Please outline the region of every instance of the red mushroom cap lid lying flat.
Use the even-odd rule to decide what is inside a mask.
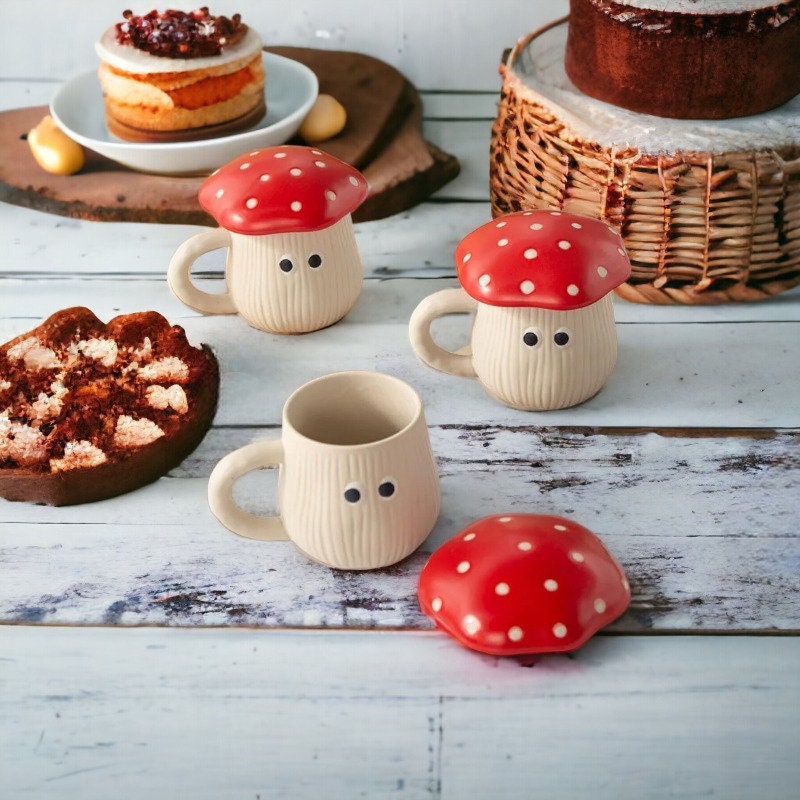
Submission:
[[[514,655],[570,651],[581,647],[592,635],[621,615],[630,603],[630,588],[622,568],[595,534],[573,521],[557,516],[526,514],[493,515],[476,521],[433,552],[419,576],[418,597],[422,610],[465,647],[493,655]]]
[[[317,231],[328,227],[356,209],[368,195],[368,185],[362,174],[350,165],[318,149],[296,145],[283,145],[249,152],[224,165],[205,180],[198,193],[200,205],[224,228],[233,232],[248,235],[260,235],[276,233]]]
[[[467,293],[480,302],[497,306],[528,306],[556,310],[571,310],[587,306],[597,301],[628,279],[632,268],[621,237],[613,227],[601,220],[568,212],[538,210],[513,213],[499,217],[471,232],[458,245],[455,254],[459,280]]]

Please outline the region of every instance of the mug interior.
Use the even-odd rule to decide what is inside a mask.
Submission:
[[[301,435],[318,443],[347,446],[364,445],[384,440],[400,433],[412,425],[421,413],[421,402],[415,391],[401,380],[381,373],[359,372],[346,372],[324,376],[302,386],[287,401],[284,411],[285,422]]]

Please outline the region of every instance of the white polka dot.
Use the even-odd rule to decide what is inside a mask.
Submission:
[[[245,170],[250,168],[251,164],[249,162],[245,162],[240,165],[239,169],[241,170]]]
[[[529,248],[524,251],[523,255],[527,260],[535,259],[538,255],[537,250],[533,248]]]
[[[571,222],[571,227],[575,229],[582,229],[582,225],[578,223],[573,222],[572,224]]]
[[[508,584],[504,582],[499,582],[495,587],[495,592],[497,595],[504,596],[509,594],[510,588]]]
[[[567,630],[566,626],[562,623],[557,623],[553,626],[552,631],[556,638],[564,638],[567,634]]]
[[[560,216],[561,214],[561,212],[553,211],[549,213],[552,216]]]
[[[553,529],[560,531],[566,531],[567,527],[563,525],[559,524],[555,524]]]
[[[262,182],[266,182],[270,180],[270,175],[265,173],[260,176],[259,180]]]
[[[542,229],[544,224],[540,223],[534,223],[529,226],[531,230],[537,231]]]
[[[627,255],[626,254],[624,249],[622,248],[617,248],[618,253],[623,256]]]
[[[499,522],[503,523],[507,523],[511,521],[513,517],[507,516],[503,516],[498,519]]]
[[[463,561],[458,564],[456,568],[458,573],[463,574],[469,570],[471,566],[468,561]]]
[[[570,552],[570,557],[574,561],[578,563],[582,563],[585,559],[582,553],[575,551]]]
[[[628,581],[624,576],[621,580],[621,582],[623,587],[626,591],[630,589],[630,586]]]
[[[245,204],[248,209],[252,209],[256,207],[258,204],[258,200],[255,198],[248,198]]]
[[[218,199],[222,198],[224,194],[224,189],[221,188],[216,191],[215,196]]]
[[[323,168],[327,167],[325,162],[320,160],[317,160],[313,163],[319,168]]]
[[[464,541],[471,541],[475,539],[476,538],[476,534],[471,532],[466,534],[463,538]]]
[[[558,588],[558,583],[553,579],[546,579],[543,584],[545,589],[550,592],[556,591]]]
[[[291,210],[295,212],[299,212],[302,208],[302,203],[299,201],[293,201],[290,205]]]
[[[437,597],[431,601],[431,607],[434,612],[439,612],[443,606],[443,602],[441,598]]]
[[[501,228],[506,226],[508,222],[502,221],[496,224],[497,229],[498,228]]]
[[[327,190],[325,193],[326,198],[331,201],[337,200],[336,199],[337,195],[336,194],[333,190]]]
[[[604,600],[598,597],[594,602],[594,608],[596,612],[601,614],[605,612],[607,606]]]
[[[597,269],[597,273],[601,278],[605,278],[608,274],[608,270],[603,266],[597,266],[596,271]]]
[[[535,290],[535,286],[533,282],[529,280],[526,280],[521,283],[519,288],[522,294],[526,295],[530,295]]]
[[[558,247],[563,250],[567,250],[571,248],[571,243],[568,241],[564,240],[560,240],[558,243]]]
[[[462,263],[466,264],[470,259],[471,259],[472,255],[471,253],[466,253],[462,258]]]
[[[297,177],[302,175],[302,170],[298,168],[292,168],[290,171],[290,175]]]
[[[488,274],[482,274],[479,279],[478,282],[480,286],[485,288],[490,284],[491,280],[491,276]]]
[[[574,284],[569,284],[567,287],[567,293],[571,296],[576,296],[580,291],[578,286]]]
[[[256,150],[249,153],[249,156],[253,157],[259,154],[260,151]]]
[[[315,155],[322,155],[322,151],[321,151],[317,149],[313,149],[311,152]]]
[[[509,640],[516,642],[520,641],[523,637],[523,630],[518,626],[512,626],[507,633]]]
[[[481,622],[473,615],[468,615],[463,618],[462,624],[464,629],[467,634],[472,635],[476,634],[481,629]]]
[[[509,241],[507,238],[503,238],[499,240],[498,240],[497,244],[499,247],[503,247],[507,245],[508,245]]]
[[[517,546],[519,550],[524,551],[529,551],[533,548],[531,543],[526,541],[521,541],[523,542],[519,542]]]
[[[284,152],[279,152],[274,154],[274,158],[279,159],[285,158],[287,154]]]
[[[349,179],[350,184],[354,186],[355,187],[359,186],[359,182],[357,178],[353,176],[352,175]]]

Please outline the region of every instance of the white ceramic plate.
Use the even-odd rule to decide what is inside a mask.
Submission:
[[[209,173],[247,150],[281,144],[292,138],[317,97],[318,85],[316,75],[304,65],[281,56],[265,52],[263,56],[266,79],[267,114],[255,128],[232,135],[190,142],[160,143],[133,143],[121,141],[110,134],[106,128],[103,98],[96,71],[85,73],[64,84],[50,103],[50,112],[57,124],[72,138],[84,146],[125,166],[144,172],[173,175]]]

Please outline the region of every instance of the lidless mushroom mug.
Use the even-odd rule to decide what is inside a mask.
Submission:
[[[341,372],[320,377],[298,388],[284,404],[281,439],[256,442],[226,455],[212,471],[208,487],[209,507],[222,524],[238,535],[261,540],[290,540],[311,559],[335,568],[356,570],[373,569],[396,563],[414,551],[430,533],[439,514],[440,487],[421,402],[416,392],[402,380],[376,372]],[[279,466],[278,495],[279,516],[268,517],[252,514],[236,504],[233,497],[234,482],[249,471]]]
[[[455,251],[460,288],[443,290],[424,299],[413,312],[408,328],[412,345],[420,359],[437,370],[459,376],[476,377],[489,394],[510,407],[526,410],[549,410],[578,405],[598,392],[612,373],[617,357],[617,338],[610,292],[630,276],[630,263],[618,232],[601,220],[565,212],[529,211],[506,215],[484,225],[465,237]],[[475,311],[468,352],[452,353],[437,345],[429,332],[433,321],[442,315]]]
[[[308,332],[329,326],[344,317],[357,301],[363,282],[363,269],[350,215],[367,196],[367,182],[357,170],[330,155],[310,147],[288,146],[268,148],[242,155],[211,175],[202,185],[198,197],[203,208],[214,217],[221,227],[196,234],[179,247],[168,267],[168,282],[174,294],[188,306],[209,314],[239,313],[254,327],[268,332],[292,334]],[[190,272],[192,265],[205,252],[228,247],[225,273],[227,292],[219,294],[203,292],[192,283]]]

